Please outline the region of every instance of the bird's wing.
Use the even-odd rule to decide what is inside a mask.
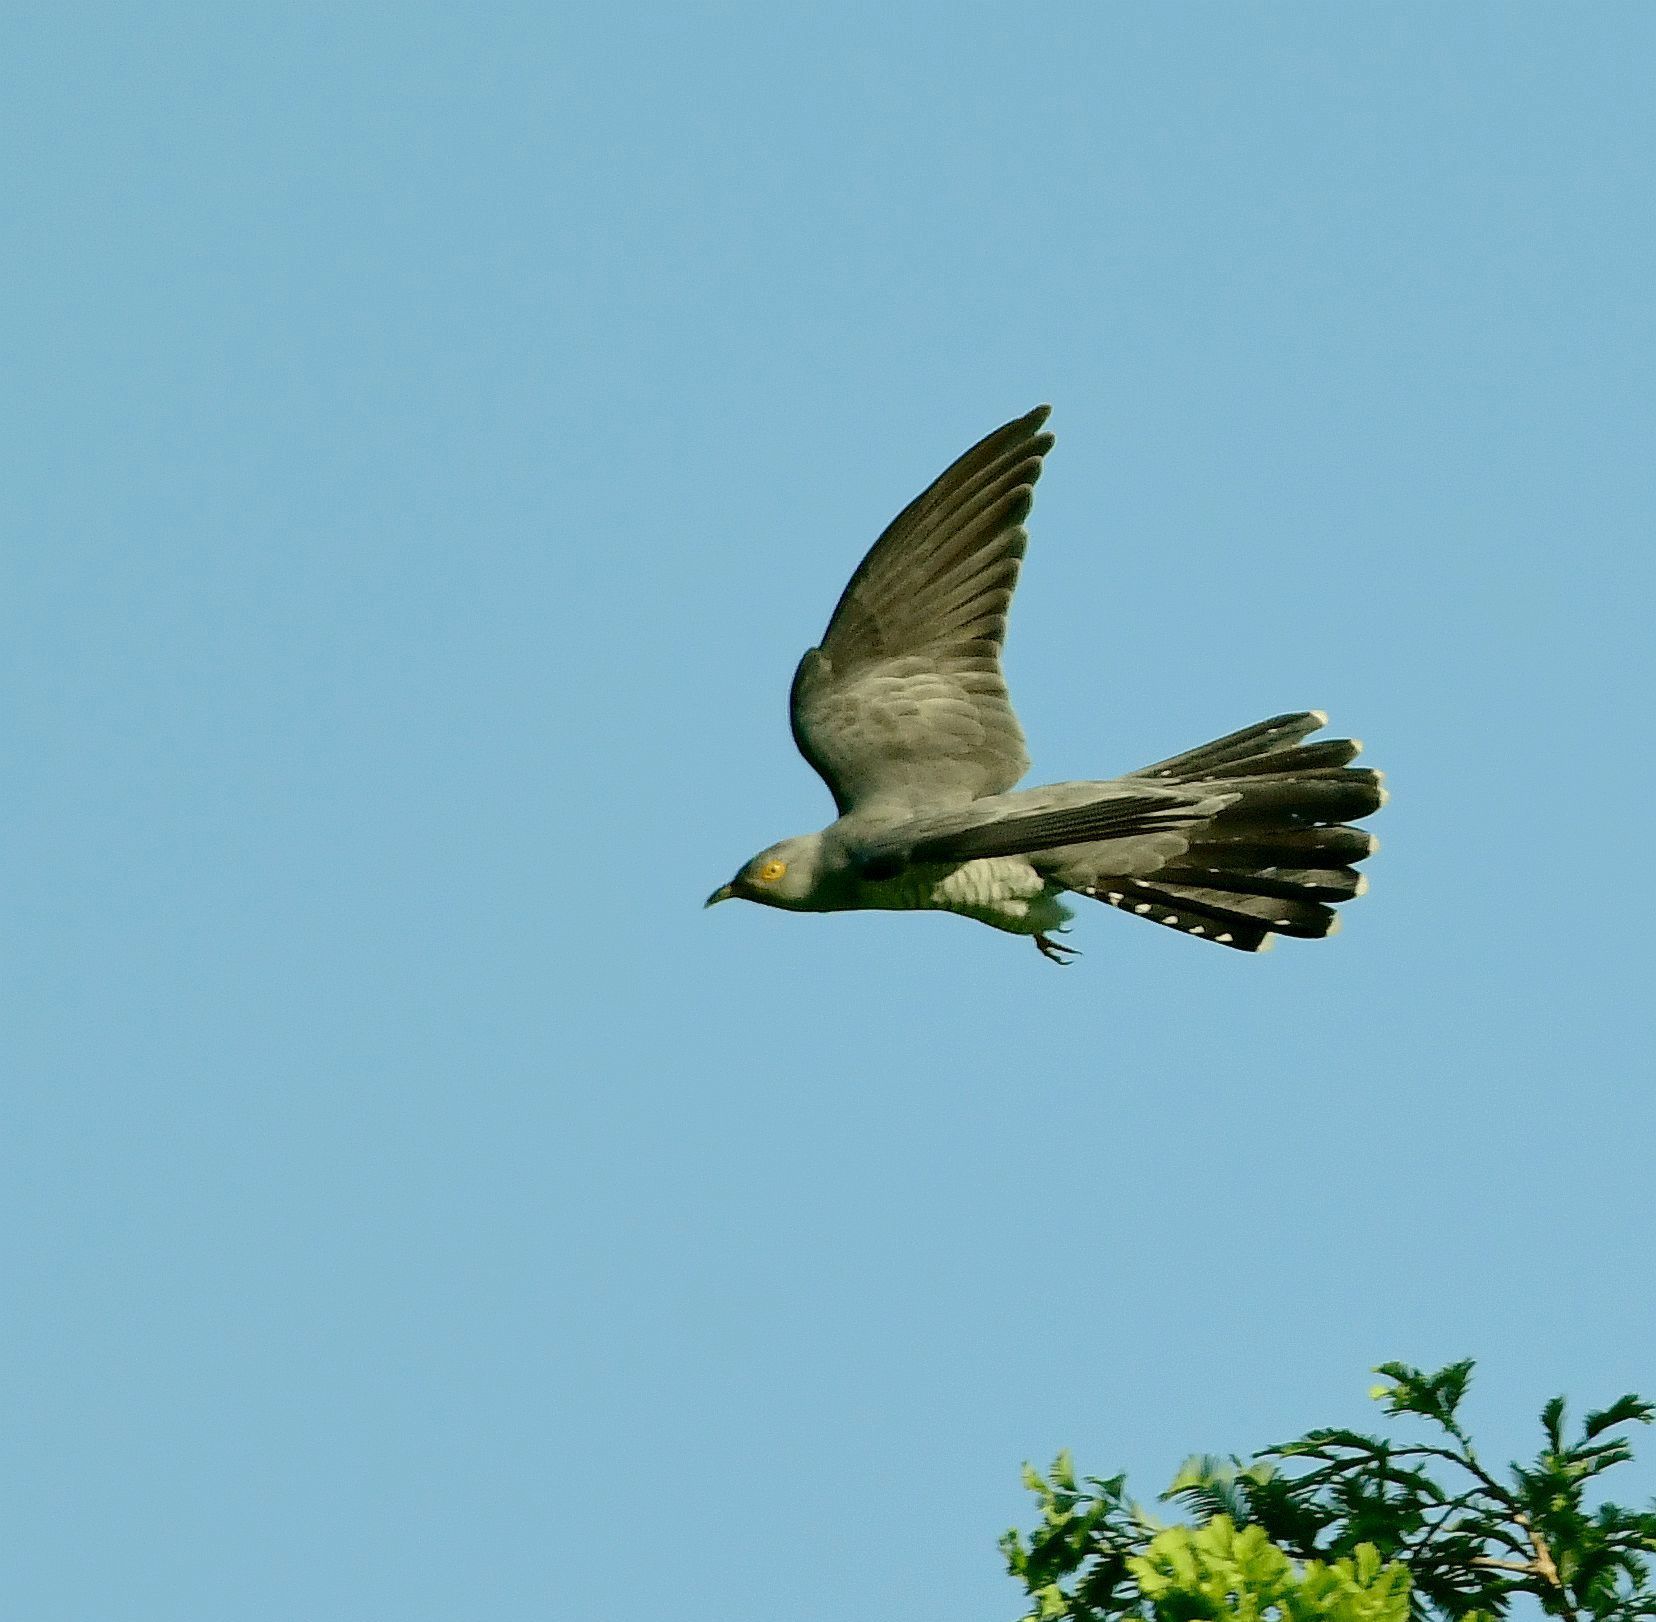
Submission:
[[[892,825],[858,838],[850,850],[854,862],[866,874],[897,870],[912,863],[961,862],[990,857],[1029,855],[1070,845],[1136,838],[1183,829],[1217,813],[1239,796],[1235,794],[1120,781],[1075,783],[992,797]]]
[[[820,645],[804,654],[794,679],[790,703],[793,734],[802,754],[829,786],[841,813],[877,805],[904,809],[961,803],[1010,788],[1029,766],[1022,735],[999,666],[1006,616],[1028,537],[1023,525],[1052,435],[1041,431],[1050,409],[1041,407],[993,432],[961,457],[891,523],[861,563],[843,593]]]

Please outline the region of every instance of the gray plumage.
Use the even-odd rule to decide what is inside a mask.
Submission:
[[[783,841],[754,856],[707,904],[736,897],[799,911],[938,909],[952,911],[1033,940],[1054,961],[1072,950],[1049,938],[1071,915],[1061,895],[1078,893],[1221,945],[1258,951],[1276,935],[1323,936],[1338,926],[1333,906],[1366,887],[1352,865],[1378,848],[1371,835],[1346,825],[1384,803],[1379,773],[1350,767],[1361,746],[1350,740],[1303,741],[1327,722],[1318,711],[1279,716],[1117,779],[1013,790],[1030,763],[999,664],[1007,613],[1027,543],[1024,525],[1052,438],[1044,406],[998,429],[962,456],[887,527],[846,586],[820,644],[805,654],[794,677],[790,707],[795,742],[833,794],[840,817],[823,831]]]

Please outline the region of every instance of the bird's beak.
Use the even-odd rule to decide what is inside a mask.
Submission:
[[[726,884],[721,886],[710,895],[704,905],[704,909],[718,903],[732,898],[735,893],[731,884]]]

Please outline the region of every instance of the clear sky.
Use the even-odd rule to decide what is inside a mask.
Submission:
[[[1019,1609],[994,1540],[1027,1513],[1017,1469],[1062,1447],[1153,1495],[1190,1450],[1249,1450],[1318,1423],[1369,1423],[1373,1363],[1481,1358],[1471,1411],[1498,1459],[1525,1447],[1541,1400],[1656,1393],[1651,771],[1656,10],[1646,5],[226,5],[14,8],[5,26],[4,479],[9,955],[4,1093],[6,1615],[28,1622],[408,1622],[582,1617],[1007,1622]],[[1007,659],[1040,780],[1113,775],[1277,711],[1322,705],[1391,777],[1372,885],[1334,940],[1241,957],[1086,906],[1066,972],[1012,939],[950,917],[801,918],[701,899],[758,848],[831,813],[786,732],[786,684],[864,548],[898,507],[985,430],[1045,399],[1056,430]]]

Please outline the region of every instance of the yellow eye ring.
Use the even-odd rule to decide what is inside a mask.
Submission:
[[[769,883],[779,879],[786,871],[786,864],[780,860],[772,859],[764,864],[757,873],[757,877],[760,882]]]

